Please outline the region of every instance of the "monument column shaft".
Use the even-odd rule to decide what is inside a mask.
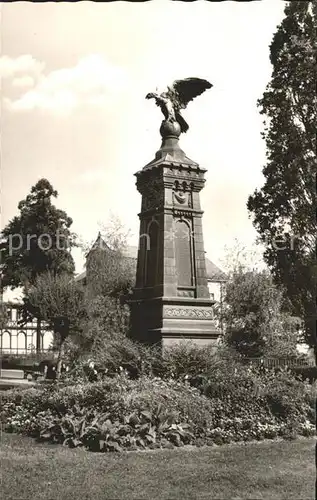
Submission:
[[[163,142],[153,161],[136,174],[137,180],[137,187],[142,196],[142,203],[140,215],[140,232],[136,282],[130,303],[131,309],[131,337],[151,344],[159,342],[163,347],[185,339],[193,340],[198,344],[214,343],[221,333],[216,329],[213,317],[213,303],[210,299],[207,279],[202,224],[202,214],[199,193],[205,182],[204,178],[205,170],[201,169],[198,164],[189,159],[179,147],[177,134],[165,136],[163,128]]]

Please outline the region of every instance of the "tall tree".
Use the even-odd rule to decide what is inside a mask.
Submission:
[[[263,134],[267,148],[267,162],[263,170],[265,185],[248,199],[248,207],[255,226],[266,248],[264,257],[273,274],[275,281],[285,287],[286,293],[296,315],[304,319],[305,325],[306,341],[317,350],[316,333],[316,280],[317,276],[316,255],[316,89],[316,70],[315,61],[317,50],[316,23],[317,15],[317,4],[311,1],[294,1],[286,3],[285,17],[276,32],[270,47],[270,58],[273,68],[271,80],[258,104],[261,114],[266,115],[265,126]]]
[[[54,332],[54,342],[58,352],[57,365],[57,379],[60,376],[65,344],[66,339],[70,336],[80,335],[84,321],[86,318],[86,308],[85,291],[83,286],[69,277],[67,273],[55,275],[49,272],[45,272],[38,276],[33,285],[30,286],[27,297],[27,303],[31,309],[37,310],[40,317],[48,323]]]
[[[37,277],[43,273],[49,271],[54,275],[65,273],[72,276],[74,272],[74,262],[69,250],[74,244],[74,234],[69,230],[73,220],[63,211],[57,208],[52,202],[52,198],[57,198],[58,194],[47,179],[41,179],[32,187],[29,195],[17,205],[20,213],[12,219],[1,232],[1,271],[2,275],[1,288],[10,287],[10,288],[23,287],[26,294],[30,286],[34,284]],[[41,317],[36,309],[29,309],[25,308],[25,312],[38,318],[37,345],[37,350],[40,350],[40,325]]]

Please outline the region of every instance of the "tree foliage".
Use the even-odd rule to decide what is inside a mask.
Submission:
[[[273,282],[272,277],[268,271],[246,270],[242,267],[236,267],[227,283],[223,309],[223,320],[225,327],[225,343],[234,348],[241,354],[247,357],[271,356],[278,357],[295,357],[298,334],[294,320],[291,322],[290,316],[283,312],[283,293]]]
[[[59,366],[62,360],[64,343],[69,336],[81,335],[82,326],[87,317],[86,306],[86,295],[83,286],[71,279],[67,273],[56,275],[49,272],[42,274],[37,277],[34,283],[28,290],[26,301],[27,306],[29,310],[35,310],[37,315],[42,319],[47,322],[54,332],[55,335],[54,342],[59,354],[58,361],[57,373],[59,373]]]
[[[82,330],[74,339],[70,347],[70,351],[80,356],[86,353],[90,353],[93,355],[98,351],[106,349],[114,339],[122,338],[127,335],[129,323],[129,307],[121,303],[119,299],[115,297],[104,296],[100,295],[92,298],[91,295],[86,295],[86,304],[87,316],[82,323]]]
[[[103,229],[102,235],[99,233],[97,240],[87,254],[86,259],[86,274],[87,288],[91,297],[104,296],[119,297],[127,293],[132,287],[134,283],[136,262],[134,258],[127,256],[127,232],[117,217],[113,217]]]
[[[0,330],[4,329],[7,324],[9,317],[6,304],[2,302],[0,302]]]
[[[126,336],[129,324],[129,308],[125,303],[125,298],[133,285],[135,272],[135,259],[126,256],[128,233],[118,218],[112,217],[103,228],[103,234],[99,233],[96,242],[90,247],[83,248],[86,252],[86,303],[87,317],[84,322],[81,333],[69,347],[69,352],[72,357],[80,356],[88,353],[93,354],[104,351],[113,342]]]
[[[266,116],[264,133],[267,149],[267,162],[263,170],[265,185],[248,199],[248,207],[261,240],[266,247],[264,258],[272,272],[276,283],[283,285],[293,308],[293,312],[305,320],[306,341],[316,347],[316,305],[315,301],[317,272],[316,259],[316,92],[316,70],[315,61],[317,50],[316,25],[317,11],[316,3],[309,1],[293,1],[286,4],[284,19],[278,28],[270,47],[270,57],[273,68],[271,80],[258,104],[261,114]]]
[[[225,253],[221,263],[222,267],[225,271],[227,276],[231,276],[238,270],[250,271],[253,270],[259,270],[267,267],[263,260],[263,253],[264,247],[255,241],[251,244],[247,245],[242,241],[235,237],[233,245],[224,247]]]
[[[2,287],[26,287],[34,283],[38,275],[49,271],[53,274],[66,273],[72,275],[74,271],[74,262],[69,250],[74,244],[74,236],[70,230],[72,219],[63,211],[55,207],[51,198],[57,198],[58,194],[47,179],[41,179],[32,187],[29,195],[17,205],[20,213],[12,219],[3,230],[1,235],[2,239],[1,247],[2,261]]]

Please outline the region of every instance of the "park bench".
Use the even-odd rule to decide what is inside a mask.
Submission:
[[[0,378],[11,379],[19,380],[24,379],[24,372],[23,370],[15,369],[1,369],[0,372]]]
[[[13,388],[19,386],[30,385],[34,385],[35,382],[25,378],[25,374],[23,370],[15,369],[0,369],[0,390]]]

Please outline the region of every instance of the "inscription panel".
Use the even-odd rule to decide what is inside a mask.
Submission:
[[[185,221],[178,220],[175,224],[175,248],[176,266],[178,278],[178,286],[191,286],[193,281],[192,268],[191,245],[191,241],[190,228]]]

